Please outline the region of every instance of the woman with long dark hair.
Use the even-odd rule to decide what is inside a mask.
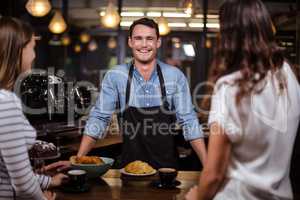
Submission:
[[[235,199],[243,200],[274,199],[293,199],[291,186],[289,178],[290,162],[300,114],[300,90],[299,83],[289,64],[285,60],[280,49],[276,44],[271,19],[263,3],[259,0],[226,0],[220,9],[220,36],[213,66],[209,79],[216,82],[211,102],[211,107],[208,122],[210,127],[210,131],[207,163],[204,167],[198,186],[191,189],[186,196],[187,200],[202,199],[230,200]]]
[[[32,63],[35,57],[35,37],[32,28],[27,24],[17,19],[3,16],[0,20],[0,200],[24,199],[39,200],[46,199],[51,200],[55,199],[55,194],[46,191],[42,193],[42,189],[47,189],[50,187],[60,185],[65,175],[61,174],[52,177],[34,174],[31,167],[28,153],[28,149],[35,143],[36,133],[22,112],[21,101],[13,92],[14,85],[19,75],[24,72],[31,69]]]

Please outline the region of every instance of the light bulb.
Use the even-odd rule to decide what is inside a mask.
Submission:
[[[74,51],[77,53],[81,52],[81,46],[78,44],[77,43],[74,47]]]
[[[108,41],[107,45],[109,49],[113,49],[117,47],[117,43],[114,37],[110,37]]]
[[[98,48],[98,44],[97,43],[94,39],[90,41],[88,45],[88,50],[92,52],[93,51],[97,50]]]
[[[54,16],[50,22],[49,26],[48,26],[51,32],[57,34],[63,33],[66,30],[67,26],[67,25],[61,13],[62,12],[56,11]]]
[[[61,39],[62,45],[66,46],[70,45],[71,41],[70,37],[66,34],[64,34]]]
[[[184,12],[187,14],[191,15],[193,12],[193,4],[192,0],[185,0],[183,7],[184,7]]]
[[[206,49],[207,48],[211,48],[212,47],[212,43],[210,39],[207,38],[205,44]]]
[[[162,35],[166,35],[171,31],[169,25],[168,27],[168,23],[167,21],[164,17],[160,17],[158,21],[159,30],[159,34]]]
[[[174,47],[178,49],[179,48],[181,47],[181,44],[179,43],[174,43]]]
[[[28,0],[28,1],[25,6],[27,10],[32,16],[38,17],[42,17],[49,13],[49,12],[51,9],[51,5],[49,1],[47,0]]]
[[[104,16],[101,17],[101,22],[103,25],[104,26],[108,28],[114,28],[118,26],[120,21],[120,17],[119,12],[118,14],[116,7],[112,4],[114,3],[109,2],[105,12]]]
[[[90,40],[90,35],[88,33],[84,32],[82,33],[81,33],[80,37],[80,41],[83,43],[88,43]]]

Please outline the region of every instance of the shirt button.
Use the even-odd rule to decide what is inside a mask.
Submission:
[[[140,82],[141,81],[144,79],[140,78]]]
[[[149,93],[149,90],[146,90],[146,93]]]
[[[146,106],[149,106],[151,104],[147,103],[146,102]]]

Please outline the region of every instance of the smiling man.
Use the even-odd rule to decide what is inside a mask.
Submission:
[[[191,101],[191,97],[187,81],[183,73],[175,67],[165,64],[157,59],[157,51],[161,44],[161,39],[159,36],[158,24],[151,19],[143,18],[134,22],[129,29],[128,45],[132,49],[133,59],[131,63],[120,65],[107,72],[101,85],[101,90],[95,106],[92,109],[86,125],[83,138],[78,152],[78,156],[82,156],[87,154],[95,144],[96,140],[105,136],[105,131],[113,113],[117,110],[119,115],[119,122],[123,136],[123,144],[120,167],[123,167],[130,162],[137,160],[141,160],[147,162],[155,168],[168,167],[172,167],[177,168],[178,164],[176,148],[174,141],[174,126],[176,122],[182,126],[185,139],[189,141],[203,164],[206,159],[206,151],[201,130]],[[60,162],[52,165],[53,168],[67,163]]]

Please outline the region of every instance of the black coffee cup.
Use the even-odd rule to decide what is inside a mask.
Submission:
[[[67,173],[67,174],[69,178],[69,182],[68,182],[70,186],[75,188],[79,189],[83,188],[86,183],[87,172],[84,170],[75,169],[73,170],[69,170]]]
[[[173,168],[162,168],[158,169],[159,172],[160,182],[162,186],[172,186],[174,183],[176,179],[177,175],[177,170]]]

